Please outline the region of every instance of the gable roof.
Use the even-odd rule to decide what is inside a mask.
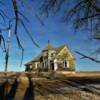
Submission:
[[[52,48],[56,51],[57,54],[66,46],[64,45],[56,48]]]
[[[75,59],[74,55],[73,54],[69,48],[68,46],[64,45],[59,48],[61,48],[57,54],[56,56],[58,59],[61,51],[62,53],[63,48],[65,52],[66,49],[68,51],[66,52],[68,55],[67,56],[72,58],[70,59]],[[66,56],[65,54],[63,55]]]

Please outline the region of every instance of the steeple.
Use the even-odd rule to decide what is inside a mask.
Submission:
[[[48,40],[48,42],[47,47],[50,48],[52,47],[50,43],[50,40]]]
[[[44,51],[49,50],[53,48],[50,42],[50,41],[49,39],[47,45],[44,50]]]

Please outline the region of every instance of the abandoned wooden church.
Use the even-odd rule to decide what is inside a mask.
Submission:
[[[25,64],[26,68],[25,67],[25,71],[34,71],[38,70],[45,71],[75,71],[75,58],[68,47],[69,46],[64,45],[57,48],[55,48],[51,45],[49,41],[48,42],[48,43],[46,47],[42,50],[40,54],[31,61]]]

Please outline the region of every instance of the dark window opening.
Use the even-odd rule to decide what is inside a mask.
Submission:
[[[64,67],[67,68],[67,61],[65,59],[64,63]]]

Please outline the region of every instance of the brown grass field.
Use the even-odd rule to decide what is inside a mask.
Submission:
[[[7,77],[2,71],[0,74],[0,100],[100,100],[100,72],[77,72],[74,74],[64,74],[66,75],[52,73],[45,75],[41,72],[39,76],[37,73],[27,73],[21,72],[17,73],[11,72],[7,73]]]

